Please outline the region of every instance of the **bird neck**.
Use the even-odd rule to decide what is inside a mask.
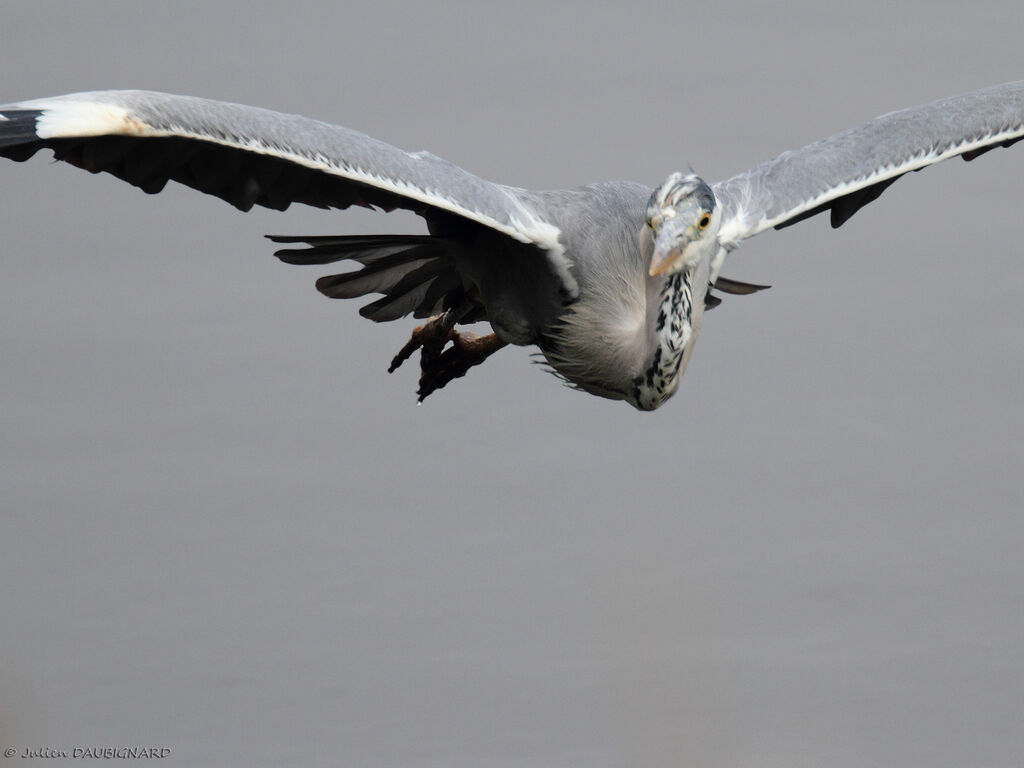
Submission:
[[[694,296],[693,285],[699,274],[699,270],[688,270],[670,275],[662,288],[654,332],[654,350],[643,372],[633,380],[632,404],[642,410],[654,410],[675,393],[695,338],[703,312],[703,293],[698,297]],[[699,306],[695,317],[695,303]]]

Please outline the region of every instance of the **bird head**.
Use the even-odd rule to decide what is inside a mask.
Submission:
[[[653,232],[654,248],[649,271],[650,276],[675,273],[696,267],[702,260],[714,254],[717,249],[717,234],[721,220],[721,211],[713,192],[703,180],[694,174],[685,175],[676,171],[654,191],[647,205],[645,223]]]

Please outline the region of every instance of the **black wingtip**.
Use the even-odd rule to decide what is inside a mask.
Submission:
[[[743,282],[719,276],[713,286],[716,289],[728,294],[737,295],[749,295],[770,288],[770,285],[762,285]]]
[[[43,145],[36,131],[37,118],[42,114],[41,110],[8,109],[0,111],[0,155],[16,161],[20,161],[28,159]]]
[[[42,114],[42,110],[6,109],[0,109],[0,146],[3,146],[37,140],[36,125],[38,119]]]

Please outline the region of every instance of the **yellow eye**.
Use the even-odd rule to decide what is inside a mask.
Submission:
[[[706,229],[710,222],[710,218],[709,214],[705,213],[699,220],[698,225],[701,230]]]

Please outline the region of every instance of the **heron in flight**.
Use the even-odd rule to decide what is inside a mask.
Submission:
[[[1024,81],[996,86],[882,116],[854,128],[781,155],[729,179],[711,185],[693,173],[673,173],[656,189],[629,182],[602,183],[566,191],[532,191],[489,182],[427,152],[406,152],[358,132],[314,120],[236,104],[144,91],[100,91],[27,101],[0,107],[0,155],[22,162],[46,147],[59,159],[95,173],[108,172],[152,194],[172,180],[223,199],[245,212],[257,205],[284,211],[293,201],[323,208],[368,207],[411,210],[425,219],[429,235],[269,236],[272,241],[289,245],[275,254],[289,264],[359,263],[360,267],[318,279],[317,288],[329,298],[350,298],[381,294],[359,312],[377,322],[409,316],[428,319],[391,361],[391,372],[418,351],[421,356],[420,401],[507,344],[536,345],[552,371],[580,390],[653,411],[674,394],[691,355],[706,311],[722,301],[716,293],[747,294],[765,287],[727,279],[720,274],[726,255],[748,237],[829,211],[833,228],[842,224],[904,174],[958,155],[967,160],[1024,138]],[[458,330],[458,326],[485,321],[493,332],[482,337]]]

